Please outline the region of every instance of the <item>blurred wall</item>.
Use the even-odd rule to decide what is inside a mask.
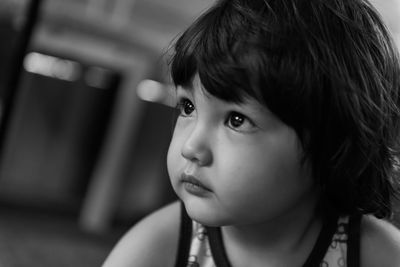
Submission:
[[[162,81],[168,80],[164,54],[173,38],[180,32],[212,1],[176,0],[165,1],[147,0],[69,0],[44,0],[40,10],[38,23],[29,46],[6,138],[6,146],[2,158],[0,173],[0,201],[37,208],[73,210],[78,215],[91,197],[99,192],[94,184],[103,179],[112,184],[104,187],[109,193],[108,201],[113,203],[108,209],[108,220],[119,217],[123,219],[140,216],[171,199],[168,182],[165,176],[165,153],[171,131],[170,123],[171,109],[140,101],[136,95],[136,85],[143,79],[150,78]],[[2,43],[1,66],[2,78],[7,77],[7,70],[19,30],[24,21],[29,0],[2,0],[0,4],[1,32],[7,41]],[[95,86],[103,82],[108,73],[119,76],[118,87]],[[77,78],[68,79],[68,70],[71,65],[77,70]]]

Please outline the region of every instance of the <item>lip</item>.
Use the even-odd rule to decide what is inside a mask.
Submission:
[[[192,175],[190,175],[183,173],[181,176],[181,181],[186,191],[191,194],[198,196],[204,196],[212,192],[211,189],[206,186],[198,179]]]

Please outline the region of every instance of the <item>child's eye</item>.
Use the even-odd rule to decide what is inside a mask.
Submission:
[[[177,109],[179,110],[181,116],[188,116],[195,110],[195,106],[193,104],[189,99],[184,98],[180,100],[177,105]]]
[[[253,130],[255,126],[253,122],[244,115],[241,114],[237,112],[231,112],[228,117],[226,122],[227,126],[234,130],[242,132],[247,132]]]

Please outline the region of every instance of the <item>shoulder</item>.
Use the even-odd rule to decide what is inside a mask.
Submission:
[[[361,232],[361,267],[395,267],[400,266],[400,230],[387,221],[379,219],[373,216],[364,216],[362,220],[360,234]]]
[[[178,244],[180,224],[180,202],[175,202],[154,212],[140,221],[135,225],[121,238],[104,263],[102,267],[155,266],[174,266]]]

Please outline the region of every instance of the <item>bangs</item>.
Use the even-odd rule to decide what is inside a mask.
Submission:
[[[242,102],[245,98],[251,97],[261,101],[260,91],[255,83],[254,76],[258,71],[252,71],[255,62],[252,54],[259,56],[261,51],[252,50],[250,43],[251,31],[256,31],[256,27],[252,26],[245,14],[237,10],[233,11],[235,5],[226,5],[226,3],[219,3],[202,16],[189,28],[185,32],[178,40],[175,45],[175,51],[171,63],[171,74],[174,84],[190,88],[195,75],[198,74],[201,82],[205,90],[212,95],[220,99],[230,102]]]

